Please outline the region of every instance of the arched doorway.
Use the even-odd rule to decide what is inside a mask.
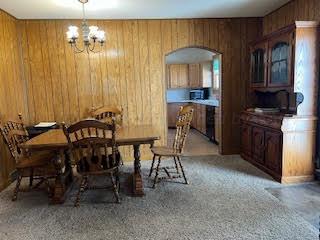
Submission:
[[[168,135],[168,143],[170,144],[174,136],[175,117],[178,110],[181,105],[190,104],[194,106],[195,112],[194,119],[192,123],[192,130],[188,139],[189,145],[189,150],[187,143],[186,150],[186,155],[208,155],[221,153],[222,145],[221,111],[222,99],[221,83],[222,79],[221,71],[222,67],[222,54],[217,51],[203,47],[193,46],[177,49],[165,55],[165,71],[166,89],[165,94],[167,113]]]

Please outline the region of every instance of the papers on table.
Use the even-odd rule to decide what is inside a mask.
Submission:
[[[47,127],[51,127],[57,124],[55,123],[57,122],[41,122],[38,124],[34,126],[37,127],[43,127],[41,128]]]

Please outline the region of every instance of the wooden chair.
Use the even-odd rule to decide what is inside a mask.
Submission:
[[[105,107],[96,108],[92,108],[91,115],[92,118],[99,120],[103,122],[110,123],[112,122],[112,118],[114,118],[117,126],[122,126],[123,122],[123,111],[115,107],[103,106]]]
[[[30,154],[31,153],[23,152],[18,145],[30,139],[27,132],[22,120],[22,116],[20,114],[18,120],[9,120],[4,124],[0,123],[0,127],[1,133],[8,147],[13,158],[15,159],[17,172],[17,180],[16,185],[12,199],[14,202],[17,198],[18,192],[20,191],[20,187],[21,181],[23,177],[29,177],[29,187],[31,188],[33,184],[33,180],[37,179],[40,180],[33,188],[39,187],[42,183],[46,184],[48,192],[50,193],[49,178],[55,177],[55,170],[51,161],[55,157],[54,153],[50,152],[38,152]]]
[[[63,123],[63,128],[69,144],[69,150],[73,159],[77,166],[77,170],[81,177],[81,182],[77,196],[74,205],[79,207],[80,197],[85,190],[90,189],[112,188],[117,202],[120,203],[119,192],[118,194],[119,184],[119,160],[116,156],[117,151],[117,147],[115,139],[115,121],[113,118],[111,124],[102,122],[97,120],[84,120],[67,127]],[[89,187],[88,182],[89,176],[95,176],[97,175],[110,176],[112,186],[96,187]]]
[[[100,121],[111,124],[113,118],[115,119],[116,127],[121,127],[123,123],[123,112],[122,108],[121,110],[115,107],[103,106],[105,107],[96,108],[92,108],[91,115],[91,117]],[[120,160],[121,165],[124,165],[122,157],[120,153],[117,148],[117,152],[116,154],[117,156]]]
[[[193,108],[189,105],[181,107],[178,113],[177,118],[175,139],[172,147],[156,147],[150,148],[154,155],[152,163],[149,174],[150,178],[154,170],[156,171],[153,185],[154,189],[158,179],[161,161],[162,157],[173,157],[174,162],[175,166],[173,167],[162,167],[161,169],[166,173],[168,178],[171,179],[177,178],[181,178],[180,171],[181,168],[182,176],[186,184],[188,184],[184,169],[181,162],[181,157],[183,153],[183,150],[189,130],[193,115]],[[157,156],[158,158],[158,163],[156,168],[154,169],[154,165]],[[169,172],[170,169],[175,169],[175,175]],[[179,167],[178,165],[179,162]]]

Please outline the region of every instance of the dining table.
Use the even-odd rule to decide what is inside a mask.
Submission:
[[[60,204],[64,203],[67,194],[70,189],[73,182],[73,175],[71,159],[67,153],[69,146],[65,135],[62,129],[51,129],[21,144],[20,143],[20,148],[31,153],[35,151],[52,151],[56,152],[56,157],[52,160],[56,170],[56,176],[53,188],[51,202],[54,204]],[[140,146],[143,144],[148,144],[152,148],[156,140],[160,140],[160,135],[156,128],[151,125],[139,125],[137,126],[122,126],[116,129],[116,142],[118,146],[132,146],[134,155],[134,166],[132,175],[133,181],[133,196],[143,196],[144,194],[143,181],[141,172],[140,151]]]

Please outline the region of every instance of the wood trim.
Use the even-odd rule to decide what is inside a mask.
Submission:
[[[313,175],[307,175],[305,176],[295,176],[285,177],[281,177],[281,183],[284,184],[290,184],[301,183],[310,182],[314,180],[315,178],[315,176]]]

